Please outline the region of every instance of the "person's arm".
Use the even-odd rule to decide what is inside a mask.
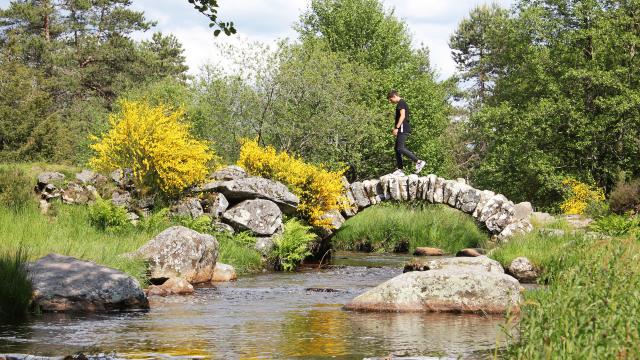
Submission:
[[[399,129],[401,126],[405,118],[405,109],[403,108],[401,109],[400,110],[400,116],[396,125],[396,129]]]

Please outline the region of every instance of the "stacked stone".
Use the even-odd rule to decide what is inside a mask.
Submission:
[[[385,175],[378,179],[368,180],[353,183],[348,186],[347,196],[350,206],[342,215],[346,218],[353,216],[359,211],[386,200],[405,201],[421,200],[436,204],[445,204],[462,211],[472,216],[479,222],[485,225],[490,234],[495,235],[497,240],[503,242],[517,233],[531,231],[532,227],[528,218],[528,213],[524,216],[515,217],[516,208],[514,204],[503,195],[486,190],[476,189],[465,183],[464,179],[448,180],[433,174],[421,177],[417,175],[401,176]]]

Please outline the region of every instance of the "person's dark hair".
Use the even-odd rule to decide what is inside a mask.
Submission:
[[[387,99],[389,99],[395,96],[398,96],[399,95],[397,90],[390,90],[387,95]]]

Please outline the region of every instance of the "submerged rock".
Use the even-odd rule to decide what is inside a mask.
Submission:
[[[211,280],[218,255],[218,242],[212,235],[202,234],[182,226],[174,226],[165,230],[135,252],[134,256],[143,258],[149,262],[150,272],[150,278],[160,280],[174,278],[182,278],[191,283],[203,283]]]
[[[237,279],[237,274],[233,266],[225,264],[220,263],[216,263],[213,276],[212,278],[212,282],[227,282],[232,281]]]
[[[445,254],[443,250],[438,248],[430,247],[417,247],[414,252],[414,255],[419,256],[441,256]]]
[[[43,311],[62,311],[85,312],[120,310],[149,309],[149,303],[137,280],[117,270],[99,265],[95,263],[57,254],[50,254],[27,265],[32,280],[34,291],[33,303]]]
[[[146,290],[147,296],[158,296],[181,295],[185,295],[194,293],[194,288],[189,282],[184,279],[180,278],[170,278],[160,285],[152,285]]]
[[[467,248],[461,250],[456,253],[456,257],[476,257],[481,256],[486,253],[484,249],[476,248]]]
[[[467,313],[504,313],[508,311],[519,312],[519,304],[521,300],[519,281],[508,275],[494,272],[478,271],[470,271],[466,269],[447,268],[445,269],[406,273],[389,280],[357,297],[344,307],[348,310],[390,312],[444,312]]]

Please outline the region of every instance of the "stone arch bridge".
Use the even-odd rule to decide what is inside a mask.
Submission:
[[[464,179],[448,180],[433,174],[421,177],[413,174],[408,176],[400,176],[386,175],[376,179],[352,183],[344,182],[347,189],[347,195],[350,205],[348,209],[340,214],[336,213],[329,215],[336,230],[344,223],[345,219],[354,216],[360,211],[370,206],[387,200],[404,201],[412,201],[419,200],[435,204],[445,204],[470,215],[493,236],[499,242],[504,242],[517,233],[524,233],[529,232],[533,229],[528,217],[533,212],[529,203],[523,203],[515,205],[502,194],[496,194],[492,191],[476,189],[466,183]]]

